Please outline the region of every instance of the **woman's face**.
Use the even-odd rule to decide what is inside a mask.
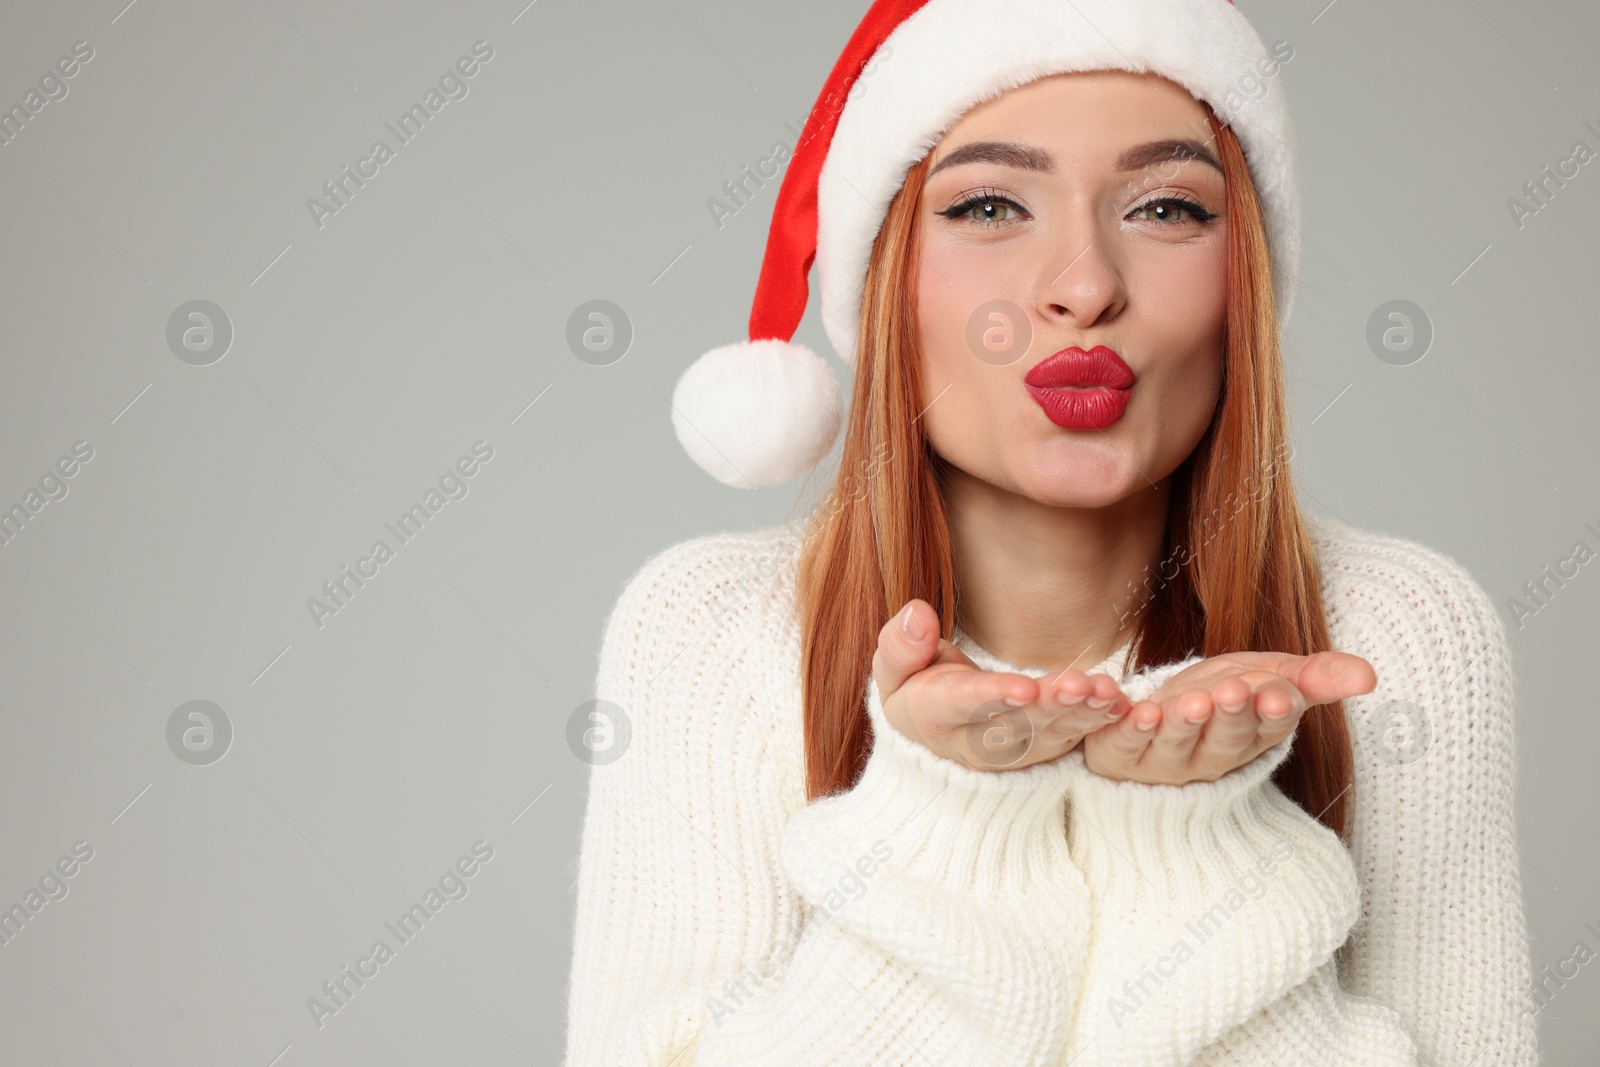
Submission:
[[[1107,506],[1166,477],[1193,451],[1212,418],[1221,386],[1227,245],[1225,185],[1204,108],[1175,82],[1120,70],[1053,75],[1016,88],[969,110],[933,149],[919,211],[918,317],[924,374],[926,431],[936,452],[970,476],[1052,506]],[[1110,384],[1086,390],[1072,384],[1096,373],[1110,374]],[[1075,345],[1091,357],[1049,358]],[[1127,367],[1098,353],[1097,345],[1112,349]]]

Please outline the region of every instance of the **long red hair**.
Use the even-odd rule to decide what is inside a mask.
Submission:
[[[914,303],[918,209],[928,162],[926,157],[910,170],[877,235],[865,281],[853,392],[840,462],[832,489],[807,522],[797,566],[808,800],[852,788],[872,745],[864,697],[879,630],[894,610],[916,597],[937,609],[944,638],[952,637],[959,590],[941,484],[945,461],[931,450],[916,417],[924,405]],[[1174,471],[1162,562],[1129,597],[1138,613],[1128,671],[1177,661],[1193,650],[1207,656],[1242,650],[1275,650],[1304,655],[1330,648],[1317,561],[1297,505],[1290,471],[1282,367],[1268,249],[1256,191],[1237,138],[1205,108],[1224,169],[1229,216],[1224,385],[1212,422],[1194,452]],[[1290,755],[1273,776],[1285,793],[1342,838],[1353,758],[1342,700],[1307,709]]]

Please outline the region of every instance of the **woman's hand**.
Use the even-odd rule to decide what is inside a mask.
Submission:
[[[1214,780],[1246,763],[1290,734],[1308,707],[1373,691],[1377,674],[1365,659],[1345,652],[1326,651],[1307,656],[1274,652],[1237,652],[1208,658],[1177,673],[1147,699],[1134,706],[1121,722],[1090,734],[1083,746],[1086,768],[1111,779],[1175,785]]]
[[[1084,736],[1124,716],[1133,703],[1108,674],[1087,675],[1074,668],[1040,680],[1024,674],[984,671],[954,645],[941,637],[938,616],[929,603],[915,598],[881,628],[872,668],[886,718],[898,731],[939,755],[980,771],[1013,770],[1059,758],[1075,747]]]

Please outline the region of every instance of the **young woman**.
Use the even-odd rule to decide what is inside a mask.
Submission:
[[[629,727],[627,748],[594,765],[581,845],[567,1065],[1239,1065],[1532,1065],[1538,1060],[1513,817],[1513,693],[1506,637],[1485,593],[1457,562],[1423,545],[1300,513],[1292,483],[1278,335],[1293,293],[1298,211],[1291,133],[1269,50],[1225,0],[935,0],[874,4],[834,69],[784,177],[747,343],[708,352],[680,382],[673,417],[691,455],[729,484],[773,484],[811,466],[837,433],[837,386],[820,358],[792,342],[815,247],[830,341],[857,370],[837,483],[806,525],[699,537],[659,552],[628,582],[605,626],[596,692]]]

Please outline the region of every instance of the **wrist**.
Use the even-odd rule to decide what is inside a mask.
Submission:
[[[813,801],[797,820],[811,813],[852,838],[858,851],[891,852],[888,862],[917,878],[966,894],[1001,895],[1023,888],[1044,865],[1066,857],[1064,786],[1072,770],[1061,758],[1015,770],[981,771],[942,756],[905,735],[887,721],[874,679],[868,686],[868,713],[873,732],[872,747],[860,777],[849,791]],[[804,826],[794,833],[796,845],[806,835]]]
[[[1109,779],[1090,770],[1079,750],[1065,757],[1072,770],[1067,784],[1069,845],[1097,897],[1133,911],[1146,900],[1167,908],[1181,902],[1198,905],[1223,894],[1252,872],[1267,879],[1281,866],[1294,866],[1301,875],[1314,866],[1313,880],[1339,881],[1347,872],[1341,864],[1342,842],[1272,783],[1271,775],[1290,753],[1297,730],[1246,763],[1214,780],[1175,785]],[[1175,863],[1179,852],[1188,858]]]

